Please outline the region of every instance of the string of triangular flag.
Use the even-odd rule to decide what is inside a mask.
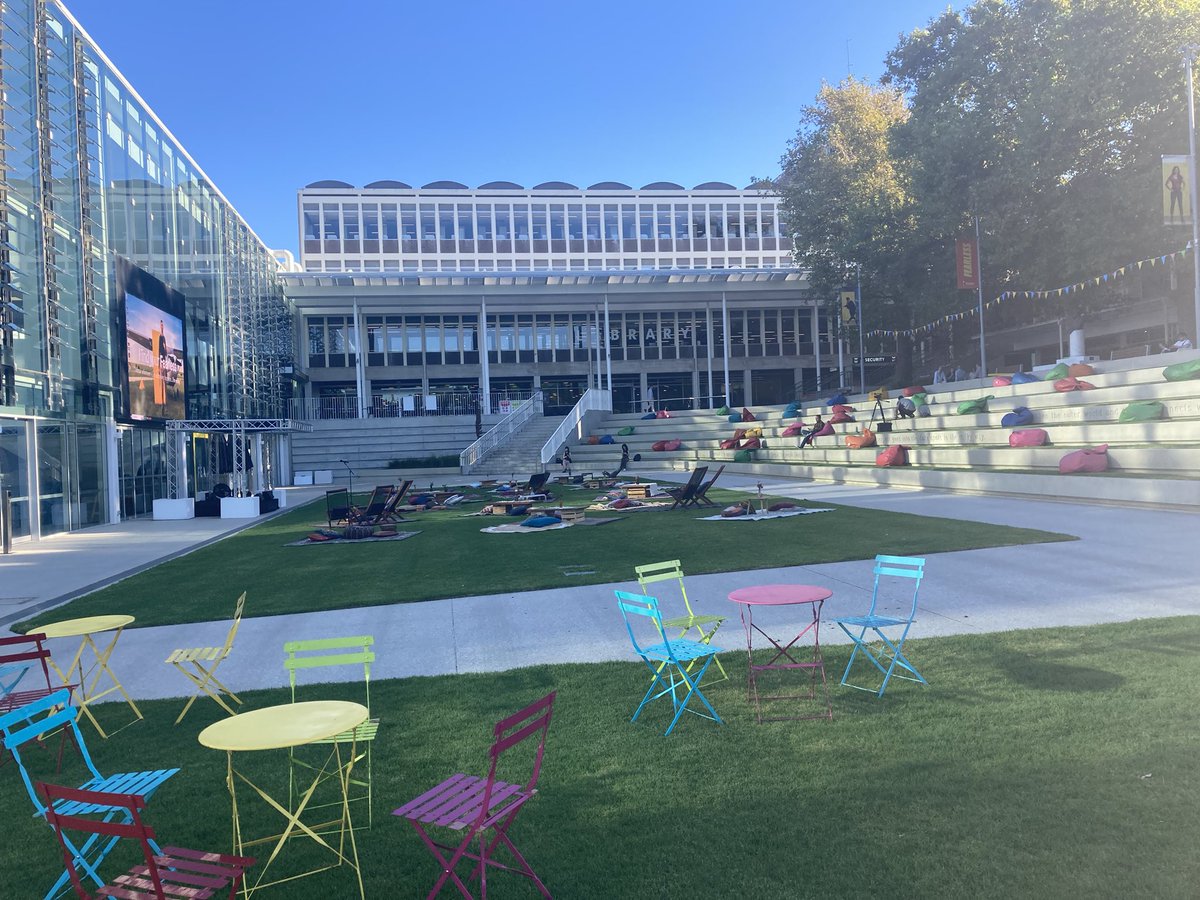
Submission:
[[[1141,260],[1121,267],[1111,272],[1069,285],[1049,290],[1019,291],[1006,291],[984,304],[985,309],[1016,299],[1043,299],[1060,297],[1076,293],[1090,287],[1098,286],[1124,276],[1145,266],[1152,267],[1165,264],[1171,260],[1184,258],[1191,250],[1191,245],[1171,253]],[[880,336],[889,337],[903,336],[908,337],[928,333],[939,327],[978,315],[978,305],[965,310],[944,316],[936,320],[917,327],[905,329],[877,329],[865,333],[864,337]]]

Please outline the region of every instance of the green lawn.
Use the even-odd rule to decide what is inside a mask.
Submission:
[[[647,681],[641,663],[537,667],[500,674],[419,678],[373,684],[373,709],[384,721],[375,748],[376,821],[359,842],[368,898],[422,897],[436,877],[434,864],[410,826],[387,813],[457,770],[483,773],[491,723],[553,689],[559,692],[538,796],[519,818],[512,835],[556,896],[572,898],[845,897],[1195,897],[1200,878],[1200,772],[1196,764],[1195,698],[1200,695],[1200,616],[1110,625],[911,641],[910,656],[932,683],[925,688],[902,681],[882,699],[833,686],[835,720],[754,724],[744,694],[745,657],[729,653],[732,680],[708,688],[725,727],[687,716],[671,737],[664,737],[665,710],[627,721]],[[198,730],[216,717],[215,704],[200,705],[178,729],[170,725],[182,701],[146,702],[147,719],[101,742],[85,731],[102,772],[177,764],[183,769],[151,799],[147,816],[164,842],[221,850],[231,846],[223,756],[197,745]],[[0,850],[0,896],[38,897],[62,867],[49,828],[27,816],[28,803],[12,763],[0,769],[0,794],[8,825]],[[334,870],[263,896],[297,898],[351,898],[349,873]],[[247,758],[253,774],[280,789],[286,756],[276,751]],[[497,899],[536,896],[522,879],[500,873],[489,882]],[[274,825],[264,807],[245,800],[242,827],[256,832]],[[244,693],[250,707],[286,700],[282,690]],[[350,685],[312,689],[305,697],[354,697]],[[833,682],[849,651],[834,646],[827,656]],[[35,751],[31,756],[47,775],[53,768],[53,754]],[[308,848],[297,842],[292,862],[309,858]]]
[[[678,557],[689,575],[872,558],[878,553],[915,554],[1072,539],[1069,535],[837,505],[835,511],[751,525],[703,522],[696,510],[626,512],[622,521],[598,526],[581,526],[529,536],[481,533],[480,528],[517,519],[464,516],[462,512],[415,512],[398,528],[422,533],[405,541],[345,546],[287,547],[323,522],[324,507],[313,503],[45,613],[16,627],[24,632],[31,625],[81,616],[115,613],[135,615],[139,627],[226,619],[239,592],[248,591],[246,615],[261,616],[631,580],[634,564]],[[556,488],[566,505],[585,505],[597,492]],[[713,498],[722,505],[746,498],[746,492],[714,491]]]

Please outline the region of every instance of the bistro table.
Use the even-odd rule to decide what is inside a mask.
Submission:
[[[311,744],[354,730],[369,717],[368,709],[361,704],[343,701],[310,701],[278,705],[238,714],[210,725],[200,733],[198,740],[203,746],[227,752],[227,787],[231,796],[234,855],[245,855],[245,849],[258,844],[274,844],[253,883],[247,878],[242,889],[246,898],[259,889],[316,873],[345,864],[354,870],[360,899],[365,897],[350,811],[348,794],[350,777],[357,755],[355,744],[349,743],[349,753],[343,757],[345,744],[333,742],[325,764],[315,768],[313,781],[298,797],[295,809],[276,800],[235,766],[234,753],[285,749]],[[271,881],[265,880],[268,871],[290,838],[304,835],[333,854],[337,861],[297,874],[290,874]],[[286,826],[281,833],[259,838],[245,838],[236,794],[239,781],[250,787],[264,802],[286,820]],[[319,784],[337,777],[341,798],[336,847],[315,830],[324,826],[307,824],[301,819]]]
[[[754,704],[757,722],[827,718],[832,720],[833,715],[819,642],[820,613],[825,600],[832,596],[832,590],[818,586],[789,584],[770,584],[737,589],[728,595],[730,600],[741,605],[741,617],[746,634],[748,657],[748,699]],[[752,621],[755,607],[776,607],[809,604],[812,619],[784,646]],[[809,690],[807,694],[760,695],[758,673],[782,670],[801,670],[809,674]],[[816,679],[819,672],[826,710],[816,714],[763,717],[762,701],[817,700]],[[774,654],[767,662],[755,663],[753,655],[754,632],[765,638],[776,649]],[[802,659],[797,643],[811,632],[813,642],[811,655],[806,659]]]
[[[47,624],[35,630],[48,638],[82,637],[71,663],[62,670],[56,663],[52,654],[46,659],[65,686],[71,687],[70,672],[77,669],[79,674],[77,700],[78,708],[92,723],[102,738],[109,737],[88,706],[115,692],[119,692],[137,717],[124,726],[144,718],[140,710],[109,666],[109,661],[124,628],[135,621],[135,617],[127,615],[105,615],[80,618]],[[95,660],[84,673],[84,654],[89,647]],[[111,632],[111,637],[102,649],[93,636]],[[113,684],[102,691],[97,692],[101,679],[106,673]]]

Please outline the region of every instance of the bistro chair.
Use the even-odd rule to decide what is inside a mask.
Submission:
[[[229,655],[242,618],[246,596],[244,591],[237,601],[233,618],[224,644],[219,647],[197,647],[174,650],[165,661],[173,665],[195,686],[197,693],[189,698],[174,724],[179,724],[199,696],[208,695],[230,715],[235,715],[235,710],[226,703],[223,694],[239,705],[243,702],[215,676],[216,670]]]

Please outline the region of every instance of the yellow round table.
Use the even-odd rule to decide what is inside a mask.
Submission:
[[[89,719],[102,737],[107,738],[108,734],[101,726],[89,708],[91,704],[118,690],[135,714],[135,721],[142,719],[142,714],[108,664],[123,629],[135,621],[135,617],[127,615],[105,615],[79,618],[46,624],[35,630],[50,639],[81,637],[81,642],[71,662],[64,670],[59,668],[52,654],[47,660],[65,686],[70,684],[69,672],[78,669],[79,679],[77,706]],[[95,662],[84,673],[83,662],[84,650],[90,647],[95,657]],[[112,632],[111,640],[102,648],[95,642],[94,635]],[[100,692],[96,692],[100,679],[107,673],[113,685]]]
[[[258,844],[273,843],[271,854],[262,864],[255,883],[245,882],[245,897],[259,889],[345,864],[355,870],[360,897],[365,898],[349,806],[350,775],[357,758],[356,747],[351,743],[349,754],[344,758],[341,744],[333,743],[325,764],[315,769],[313,781],[300,795],[294,810],[274,799],[234,766],[234,753],[286,749],[324,741],[355,729],[369,717],[369,710],[362,704],[344,701],[310,701],[279,705],[237,714],[206,727],[197,738],[203,746],[227,752],[227,787],[231,795],[234,853],[245,856],[245,849]],[[265,881],[266,872],[289,839],[303,834],[335,855],[337,861],[303,873],[287,875],[271,882]],[[269,806],[287,820],[286,826],[280,834],[254,839],[243,838],[236,789],[238,780],[247,785]],[[332,777],[337,777],[341,794],[341,815],[337,822],[311,826],[302,822],[302,816],[318,785]],[[338,841],[332,846],[315,828],[324,828],[326,824],[337,824]],[[343,852],[349,837],[349,857]]]

